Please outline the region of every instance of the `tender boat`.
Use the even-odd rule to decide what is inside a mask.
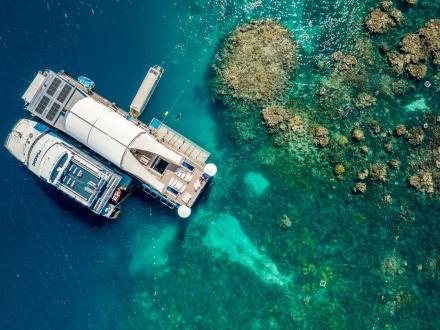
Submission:
[[[82,85],[88,89],[93,89],[95,87],[95,83],[90,79],[86,77],[82,76],[81,75],[78,79],[78,82]]]

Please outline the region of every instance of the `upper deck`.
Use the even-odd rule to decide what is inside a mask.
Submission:
[[[16,124],[6,140],[5,145],[10,152],[34,173],[69,196],[90,209],[97,214],[110,218],[116,218],[119,209],[117,199],[111,200],[117,189],[125,190],[131,183],[131,178],[106,166],[77,148],[69,141],[51,131],[48,127],[33,121],[22,119]]]

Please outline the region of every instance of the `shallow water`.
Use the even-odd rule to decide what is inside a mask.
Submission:
[[[148,122],[153,117],[163,118],[164,111],[171,111],[164,122],[211,152],[210,160],[219,168],[214,185],[187,222],[139,191],[123,204],[123,213],[116,223],[108,223],[77,206],[40,181],[3,149],[0,164],[3,188],[0,249],[2,329],[56,328],[75,329],[210,329],[368,329],[434,329],[439,327],[439,197],[418,193],[406,186],[408,164],[423,152],[395,138],[392,156],[401,159],[401,171],[388,170],[389,183],[370,183],[364,195],[351,194],[357,169],[372,162],[385,162],[390,156],[383,151],[383,141],[368,132],[369,120],[379,120],[385,132],[402,122],[409,127],[423,124],[426,107],[439,116],[438,92],[419,83],[414,90],[395,99],[379,98],[372,112],[330,117],[322,114],[316,96],[322,77],[333,72],[327,58],[338,49],[350,54],[360,36],[365,35],[361,22],[369,8],[378,6],[377,2],[337,1],[262,1],[262,6],[253,8],[250,1],[208,0],[204,1],[97,1],[74,1],[61,5],[57,2],[1,5],[5,29],[0,32],[1,80],[0,138],[4,139],[17,119],[28,117],[19,99],[38,69],[66,70],[74,76],[86,75],[94,80],[98,92],[127,109],[150,65],[161,64],[166,71],[141,120]],[[332,157],[309,143],[293,143],[289,149],[275,147],[257,112],[243,118],[224,106],[211,103],[211,66],[228,32],[238,24],[259,17],[274,17],[293,31],[299,43],[299,64],[287,99],[299,106],[312,120],[329,128],[332,139],[348,136],[358,121],[366,133],[365,144],[371,152],[359,157],[358,146],[350,142]],[[409,23],[372,42],[376,48],[383,41],[395,48],[403,33],[414,32],[430,18],[439,18],[437,5],[421,0],[412,10],[397,3]],[[342,161],[347,170],[342,181],[332,175],[333,163]],[[371,72],[370,91],[374,92],[383,80],[382,72]],[[287,231],[279,223],[285,214],[293,223]],[[393,205],[380,202],[383,195],[392,195]],[[324,70],[317,69],[317,59],[325,63]],[[430,67],[427,79],[439,72]],[[378,62],[384,62],[377,51],[373,55]],[[169,109],[182,91],[183,93],[173,109]],[[237,133],[237,122],[246,130]],[[178,122],[172,119],[179,113],[183,115]]]

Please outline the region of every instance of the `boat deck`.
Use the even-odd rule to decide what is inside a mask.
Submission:
[[[164,190],[166,194],[170,200],[180,205],[185,205],[191,208],[202,189],[195,190],[194,183],[202,177],[203,171],[199,169],[195,168],[192,172],[185,168],[181,167],[180,170],[184,172],[186,177],[188,173],[192,178],[188,181],[177,176],[175,171],[168,170],[164,172],[161,181],[167,183],[165,184],[169,186],[172,178],[177,181],[172,188],[178,193],[176,194],[169,190],[171,189]],[[191,199],[187,202],[182,198],[187,194],[191,195]],[[180,185],[180,189],[178,188]]]
[[[88,89],[77,81],[77,80],[70,76],[65,72],[60,70],[59,75],[61,76],[78,89],[82,91],[97,101],[109,107],[123,115],[126,116],[127,114],[125,111],[115,104],[116,103],[111,102],[97,93]]]
[[[172,129],[155,118],[154,117],[148,126],[148,132],[153,136],[160,142],[165,145],[171,148],[176,152],[180,154],[186,158],[199,165],[204,166],[205,163],[210,154],[210,153],[196,144],[186,138]]]
[[[171,166],[161,175],[150,168],[152,159],[144,162],[140,161],[147,170],[158,178],[167,187],[163,193],[168,199],[174,203],[191,207],[203,189],[205,183],[203,175],[205,163],[208,158],[210,153],[196,144],[175,131],[154,117],[148,125],[147,125],[131,115],[112,102],[103,97],[94,91],[90,91],[73,78],[64,72],[58,73],[70,83],[96,101],[105,105],[144,130],[158,142],[182,156],[187,167],[181,166],[182,167]],[[191,173],[192,177],[189,181],[180,178],[175,174],[178,168],[186,173]],[[178,190],[174,185],[173,190],[169,187],[172,177],[177,181]],[[188,194],[191,195],[190,201],[185,202],[184,196]],[[195,190],[195,185],[198,181],[202,187]],[[185,190],[182,186],[186,186]]]
[[[65,169],[61,175],[57,184],[61,190],[75,198],[87,206],[93,209],[96,213],[100,214],[120,182],[122,178],[118,174],[105,171],[101,171],[96,167],[88,162],[78,155],[74,155],[70,162],[66,164]]]

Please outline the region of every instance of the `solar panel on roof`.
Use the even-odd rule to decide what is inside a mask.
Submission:
[[[38,114],[42,114],[46,108],[50,100],[47,96],[43,96],[35,110]]]
[[[72,89],[72,87],[71,86],[66,84],[62,89],[59,95],[58,94],[57,101],[60,101],[58,102],[63,103],[68,95]]]
[[[49,111],[46,116],[46,118],[48,121],[52,121],[54,119],[60,108],[60,104],[56,103],[53,103]]]
[[[56,90],[57,90],[61,83],[61,80],[55,77],[48,89],[46,93],[51,96],[53,96]]]

